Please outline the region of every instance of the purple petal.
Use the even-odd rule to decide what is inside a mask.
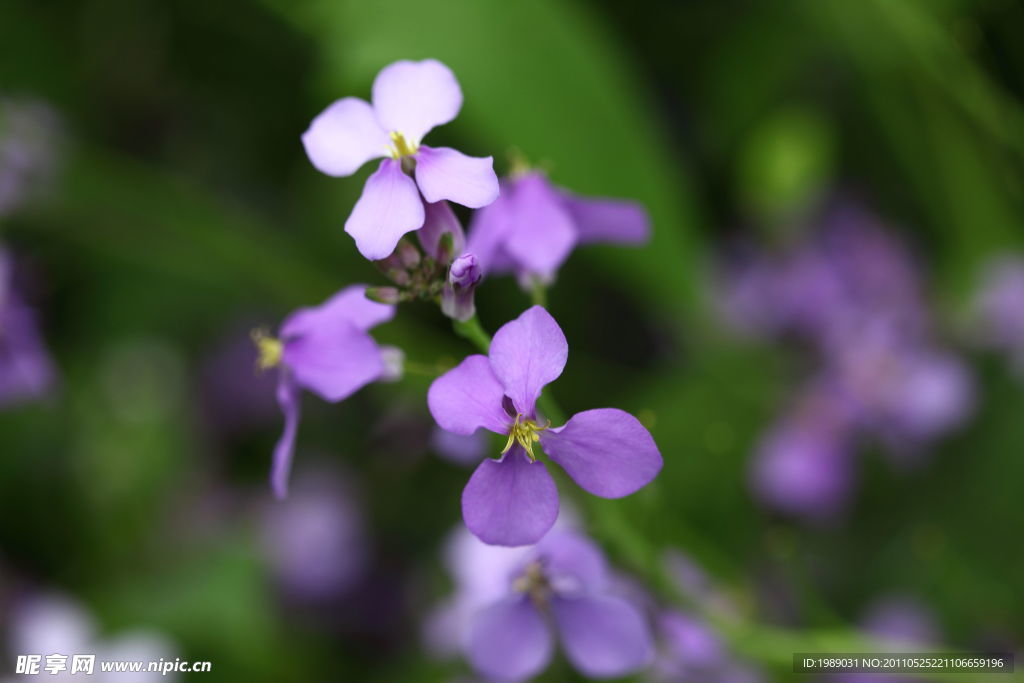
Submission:
[[[271,474],[271,483],[275,496],[280,499],[286,498],[288,493],[288,482],[292,463],[297,432],[300,420],[300,398],[298,388],[293,381],[287,368],[281,368],[277,389],[277,400],[285,419],[284,430],[274,449]]]
[[[381,129],[371,106],[359,98],[350,97],[336,101],[314,119],[301,138],[310,161],[319,171],[332,176],[349,176],[369,160],[387,155],[390,139],[386,131]]]
[[[536,607],[526,597],[518,596],[497,603],[479,612],[470,625],[467,647],[469,659],[476,670],[487,677],[500,680],[524,680],[541,672],[549,662],[553,651],[553,642],[548,628]]]
[[[428,391],[428,406],[432,416],[441,428],[453,433],[467,435],[482,427],[499,434],[507,433],[512,421],[502,407],[504,390],[494,374],[487,358],[482,355],[470,355],[457,366],[435,380]]]
[[[643,206],[635,202],[609,199],[585,198],[565,193],[564,204],[575,223],[578,243],[617,243],[640,244],[647,242],[650,236],[650,223],[648,215]]]
[[[507,190],[507,184],[503,184],[502,193],[494,202],[474,213],[470,228],[466,251],[476,254],[486,274],[494,272],[497,263],[503,259],[505,241],[512,227],[513,210],[511,208],[512,197]]]
[[[448,200],[472,208],[480,208],[490,204],[499,196],[499,184],[493,169],[493,157],[470,157],[450,148],[433,148],[421,146],[416,156],[416,181],[425,199],[429,202]]]
[[[34,311],[17,300],[12,292],[7,292],[4,300],[4,283],[0,283],[0,406],[42,398],[56,381],[56,371],[40,335]]]
[[[539,306],[533,306],[518,317],[502,326],[494,336],[489,352],[490,362],[495,374],[519,413],[530,417],[534,415],[535,403],[545,385],[560,376],[567,360],[568,346],[565,337],[557,323],[545,309]]]
[[[402,171],[400,162],[393,159],[385,159],[374,174],[369,177],[362,193],[345,225],[345,231],[353,237],[361,254],[369,260],[383,259],[392,253],[400,238],[405,234],[421,227],[424,221],[424,208],[414,181]]]
[[[446,201],[425,204],[425,218],[423,227],[416,233],[421,245],[426,253],[436,260],[441,260],[447,263],[455,256],[465,251],[465,234],[458,219]],[[450,254],[440,255],[440,243],[444,233],[450,233],[452,237],[452,246]]]
[[[605,596],[588,596],[575,598],[557,598],[552,601],[552,610],[566,654],[577,670],[585,675],[598,678],[623,676],[644,666],[652,655],[652,639],[646,624],[637,609],[623,599]]]
[[[322,326],[310,328],[302,334],[285,340],[284,345],[283,361],[294,374],[296,384],[317,394],[326,401],[335,402],[342,400],[367,384],[380,378],[385,368],[379,348],[370,335],[346,320],[332,320]]]
[[[484,460],[472,475],[463,492],[462,507],[464,520],[470,531],[487,544],[505,546],[531,545],[539,541],[555,522],[559,508],[557,491],[554,483],[541,462],[530,462],[520,447],[516,446],[499,461],[491,459]]]
[[[575,414],[564,426],[541,433],[542,445],[552,461],[563,467],[576,483],[592,494],[607,498],[616,498],[631,494],[653,480],[662,467],[662,458],[651,435],[634,416],[617,409],[594,409]]]
[[[433,128],[453,120],[459,112],[462,102],[462,93],[455,76],[447,66],[433,59],[416,62],[404,60],[396,62],[382,69],[374,81],[372,92],[373,105],[379,123],[387,132],[400,132],[411,142],[416,144]]]
[[[590,539],[572,531],[556,529],[547,534],[537,546],[536,551],[538,555],[544,558],[544,565],[556,591],[563,595],[574,595],[599,592],[605,589],[608,583],[608,568],[603,553]]]
[[[513,227],[508,233],[504,247],[520,269],[550,280],[572,250],[577,241],[575,225],[560,196],[544,175],[540,173],[530,173],[515,182],[511,202]]]
[[[365,295],[366,286],[360,284],[344,288],[319,306],[301,309],[290,315],[281,326],[281,334],[284,338],[303,334],[315,328],[332,325],[336,321],[348,321],[360,330],[368,330],[381,323],[391,320],[395,313],[395,306],[381,304],[367,299]]]

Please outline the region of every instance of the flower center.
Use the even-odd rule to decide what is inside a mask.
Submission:
[[[418,145],[410,140],[407,140],[403,134],[397,131],[391,131],[390,136],[392,143],[388,148],[391,156],[395,159],[400,159],[415,155],[418,149]]]
[[[513,581],[513,590],[528,595],[532,602],[539,607],[544,606],[552,592],[551,585],[545,573],[542,561],[534,560],[527,565],[522,574]]]
[[[524,450],[531,461],[536,461],[536,457],[533,452],[533,444],[540,441],[539,433],[544,431],[550,427],[551,424],[549,420],[546,425],[540,426],[533,420],[526,418],[520,413],[516,417],[515,421],[510,430],[508,440],[502,452],[503,455],[510,450],[514,443],[518,443]]]
[[[279,365],[282,359],[283,353],[283,344],[280,340],[269,335],[265,330],[257,329],[252,332],[251,336],[257,348],[258,352],[257,367],[261,372],[275,367]]]

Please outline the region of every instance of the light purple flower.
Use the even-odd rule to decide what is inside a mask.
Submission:
[[[466,322],[475,315],[474,291],[483,277],[483,272],[475,255],[467,252],[453,261],[449,269],[449,273],[441,297],[441,309],[444,315],[459,321]]]
[[[45,395],[55,382],[55,372],[52,361],[43,343],[38,327],[35,312],[23,303],[14,288],[12,258],[0,247],[0,406],[35,400]]]
[[[425,219],[423,227],[416,234],[424,253],[439,263],[446,265],[451,263],[455,256],[464,252],[466,240],[464,231],[461,224],[448,202],[442,201],[431,204],[427,202],[424,206],[425,212]]]
[[[503,179],[501,195],[493,203],[476,213],[470,230],[467,250],[477,254],[486,273],[514,271],[523,284],[535,279],[548,284],[576,245],[591,243],[641,244],[647,241],[650,231],[649,220],[644,208],[635,202],[575,196],[551,184],[547,177],[539,171],[531,171]]]
[[[570,662],[583,676],[605,678],[627,675],[646,665],[654,654],[651,635],[642,615],[634,605],[613,593],[610,575],[604,556],[594,544],[581,535],[567,531],[553,531],[520,559],[509,572],[499,574],[503,579],[500,593],[472,616],[464,646],[473,668],[487,677],[500,680],[523,680],[541,672],[551,660],[554,647],[552,631],[556,633]]]
[[[574,415],[565,425],[555,428],[538,423],[536,403],[544,386],[562,374],[569,349],[560,327],[546,310],[536,305],[497,331],[487,356],[474,354],[433,382],[428,393],[428,407],[440,427],[455,434],[471,434],[481,427],[509,438],[501,460],[486,459],[479,465],[462,493],[462,511],[467,527],[485,543],[510,546],[534,544],[550,529],[558,514],[558,494],[553,480],[532,450],[539,442],[551,460],[562,467],[584,490],[607,499],[629,495],[649,483],[661,469],[662,458],[652,437],[635,417],[615,408],[589,410]]]
[[[367,181],[362,194],[346,222],[345,229],[355,240],[360,253],[370,260],[384,259],[392,252],[401,236],[424,225],[425,213],[420,194],[428,204],[448,200],[473,208],[480,208],[494,201],[499,191],[492,158],[469,157],[451,148],[431,148],[420,143],[429,131],[454,119],[462,106],[462,93],[453,73],[443,63],[430,59],[421,61],[398,61],[386,67],[377,75],[372,88],[372,104],[355,97],[340,98],[315,118],[302,138],[308,157],[318,170],[331,176],[349,176],[370,160],[385,157]]]
[[[339,596],[350,589],[366,568],[368,556],[367,542],[359,506],[350,482],[332,470],[321,469],[296,478],[287,501],[266,508],[262,532],[267,558],[279,583],[288,594],[301,600],[316,602]]]
[[[260,351],[260,367],[266,369],[279,366],[277,399],[285,418],[284,432],[275,448],[271,479],[275,494],[280,498],[287,496],[288,480],[300,416],[300,389],[307,389],[329,402],[339,402],[371,382],[388,378],[395,370],[396,355],[377,345],[367,330],[392,318],[395,312],[394,306],[374,302],[365,298],[365,285],[353,285],[340,291],[318,307],[300,309],[289,316],[282,324],[278,338],[257,334],[255,338]]]
[[[784,512],[812,519],[827,520],[844,508],[853,483],[851,438],[845,420],[846,412],[826,390],[818,390],[802,398],[795,412],[787,416],[764,437],[756,452],[752,466],[751,483],[756,495],[764,502]]]

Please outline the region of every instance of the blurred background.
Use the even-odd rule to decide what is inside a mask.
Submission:
[[[251,332],[355,282],[384,283],[341,229],[370,169],[344,181],[314,171],[298,139],[313,117],[339,96],[367,96],[376,71],[396,59],[436,57],[454,69],[466,98],[460,117],[430,137],[508,168],[513,150],[546,167],[553,181],[578,193],[637,199],[651,212],[654,238],[642,249],[590,246],[572,255],[549,294],[549,306],[570,340],[569,366],[552,391],[567,413],[610,404],[640,415],[658,441],[666,466],[654,485],[623,501],[576,500],[581,525],[606,551],[612,564],[661,603],[700,616],[751,680],[791,680],[793,651],[859,651],[864,635],[963,650],[1015,651],[1024,635],[1024,512],[1024,229],[1024,6],[1013,1],[707,2],[224,0],[220,2],[135,0],[9,0],[0,5],[0,593],[2,676],[13,674],[13,657],[56,632],[96,646],[213,662],[213,672],[182,677],[251,681],[472,681],[461,658],[440,656],[424,635],[432,608],[453,591],[442,548],[460,522],[459,496],[470,470],[434,432],[424,399],[429,376],[371,386],[338,406],[306,398],[290,500],[276,502],[267,483],[271,451],[281,426],[272,377],[255,372]],[[451,364],[472,351],[434,307],[414,303],[374,334],[418,363]],[[481,321],[491,332],[530,305],[513,278],[487,280],[476,298]],[[576,680],[571,667],[557,660],[541,680]],[[705,672],[689,680],[742,680]]]

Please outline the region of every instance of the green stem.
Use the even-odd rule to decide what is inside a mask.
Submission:
[[[453,320],[453,329],[457,335],[466,339],[476,346],[484,354],[488,353],[491,341],[491,338],[483,328],[480,323],[478,318],[475,316],[464,322]]]
[[[532,304],[538,306],[547,308],[547,289],[540,279],[536,278],[532,280],[531,291],[531,296]]]

